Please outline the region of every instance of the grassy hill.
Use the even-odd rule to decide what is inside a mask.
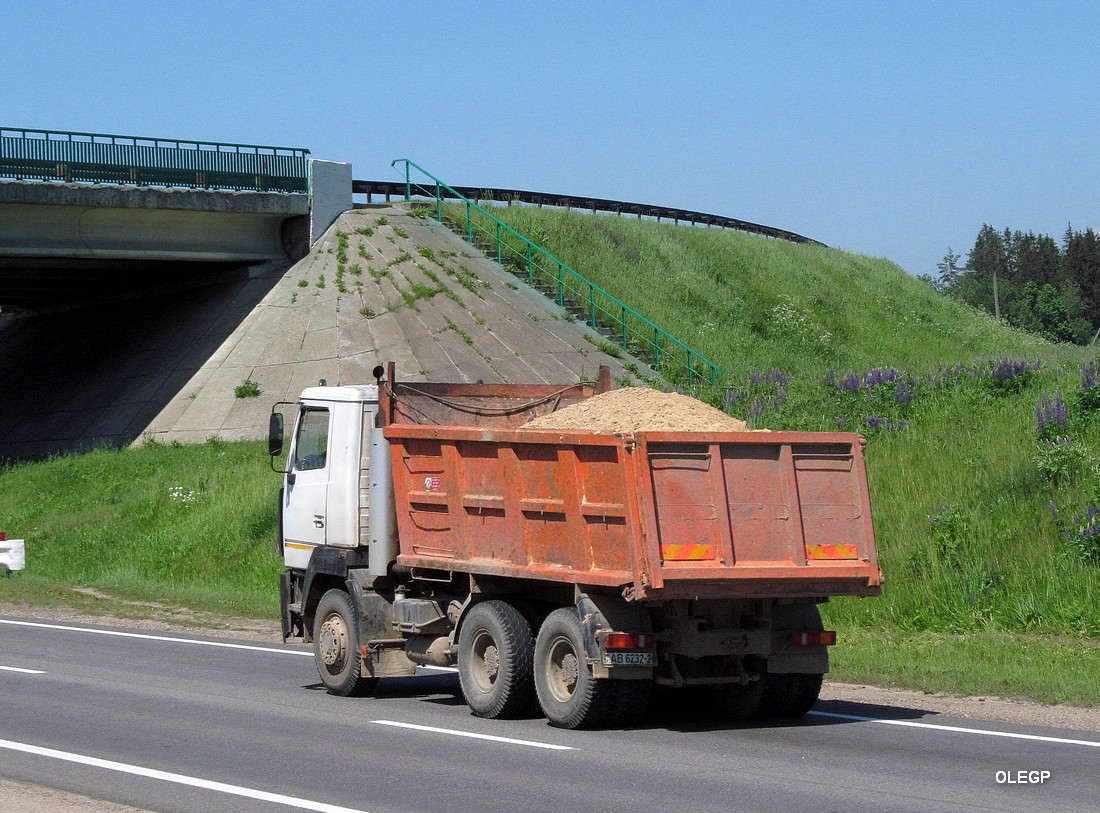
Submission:
[[[826,606],[828,623],[842,631],[833,671],[841,678],[1100,703],[1100,531],[1087,512],[1100,500],[1100,389],[1085,368],[1096,359],[1092,350],[1049,344],[939,295],[886,260],[731,232],[525,207],[501,207],[499,216],[580,272],[725,369],[725,381],[696,394],[755,424],[776,429],[853,430],[865,433],[875,524],[886,587],[880,599],[835,601]],[[258,445],[219,444],[95,454],[0,470],[0,529],[35,537],[30,559],[50,562],[29,585],[81,583],[139,596],[154,596],[275,615],[278,562],[273,551],[276,482]],[[18,589],[0,578],[0,600]],[[1037,403],[1047,426],[1039,431]],[[1055,404],[1067,404],[1064,422]]]
[[[697,394],[760,427],[809,430],[854,429],[869,437],[868,460],[876,532],[887,586],[881,599],[831,602],[826,613],[834,625],[884,633],[866,644],[873,650],[894,634],[902,648],[911,633],[974,636],[968,657],[985,657],[1003,634],[1054,636],[1079,643],[1077,668],[1100,669],[1100,544],[1088,527],[1087,511],[1100,497],[1100,422],[1083,369],[1095,359],[1095,351],[1051,343],[997,323],[992,317],[940,295],[887,260],[738,233],[527,207],[494,209],[504,221],[725,369],[726,380]],[[1038,429],[1037,402],[1066,402],[1065,425]],[[872,669],[850,673],[853,678],[875,677]],[[923,686],[910,670],[905,682]]]

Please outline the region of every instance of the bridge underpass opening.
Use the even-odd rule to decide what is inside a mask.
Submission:
[[[0,318],[0,381],[4,382],[0,413],[0,461],[35,459],[99,447],[122,447],[141,440],[148,426],[181,393],[201,387],[195,377],[284,274],[287,264],[273,264],[257,269],[199,262],[167,269],[136,261],[125,270],[64,266],[42,269],[57,285],[45,285],[42,280],[21,290],[15,285],[11,267],[0,268],[0,300],[5,303]],[[130,287],[135,276],[144,282],[165,273],[176,280],[157,289]],[[111,287],[97,279],[107,270],[121,274]]]
[[[0,257],[0,315],[23,316],[87,307],[101,306],[114,302],[146,298],[157,294],[221,284],[247,278],[250,265],[236,261],[204,261],[31,257]]]

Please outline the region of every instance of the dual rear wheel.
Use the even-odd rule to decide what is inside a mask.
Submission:
[[[598,680],[593,676],[586,659],[582,626],[577,612],[571,608],[556,609],[543,621],[536,636],[525,616],[511,604],[497,600],[489,600],[473,606],[463,624],[459,639],[459,674],[464,696],[476,715],[486,717],[515,717],[531,712],[537,703],[552,725],[570,729],[623,723],[644,712],[652,685],[650,681]]]

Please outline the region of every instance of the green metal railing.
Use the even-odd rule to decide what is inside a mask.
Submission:
[[[504,223],[487,210],[461,194],[409,159],[395,159],[390,166],[404,165],[405,197],[410,203],[414,195],[434,199],[434,218],[445,223],[444,195],[460,202],[448,204],[466,215],[453,225],[464,232],[466,240],[471,243],[482,242],[493,252],[498,263],[508,266],[526,276],[528,284],[554,295],[557,304],[568,308],[629,353],[647,359],[653,368],[667,377],[685,376],[690,387],[698,381],[715,385],[723,372],[718,366],[640,314]],[[413,181],[412,170],[430,179],[430,183]]]
[[[55,181],[154,185],[198,188],[297,193],[308,192],[308,149],[277,147],[127,136],[0,127],[0,177]]]

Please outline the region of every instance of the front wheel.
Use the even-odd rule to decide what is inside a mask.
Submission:
[[[358,640],[358,628],[352,599],[346,592],[332,588],[322,596],[316,611],[313,640],[315,660],[321,679],[329,693],[339,696],[360,696],[370,693],[377,684],[377,680],[363,675]]]

